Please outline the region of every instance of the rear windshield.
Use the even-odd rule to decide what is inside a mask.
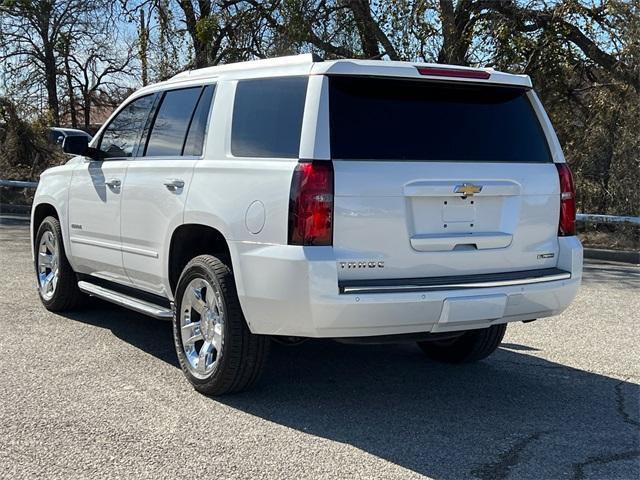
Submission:
[[[450,84],[421,81],[351,77],[330,77],[330,113],[331,155],[335,159],[410,160],[503,162],[552,162],[544,134],[524,89],[507,87]]]

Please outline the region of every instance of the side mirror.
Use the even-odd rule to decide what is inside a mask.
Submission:
[[[88,157],[94,160],[100,160],[99,150],[89,147],[88,144],[90,139],[84,135],[79,136],[66,136],[62,143],[62,149],[64,153],[66,153]]]
[[[62,142],[62,148],[63,152],[76,155],[81,155],[86,156],[88,149],[88,140],[86,136],[82,135],[83,136],[66,136]]]

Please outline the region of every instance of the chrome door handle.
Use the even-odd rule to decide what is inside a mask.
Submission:
[[[115,179],[110,179],[109,181],[105,182],[105,185],[111,188],[119,188],[121,185],[121,180],[117,179],[113,178]]]
[[[183,180],[179,179],[168,179],[166,180],[165,180],[164,184],[168,190],[173,191],[180,189],[181,189],[185,186],[185,182]]]

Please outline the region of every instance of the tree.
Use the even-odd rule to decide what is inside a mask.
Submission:
[[[0,6],[0,59],[6,67],[7,73],[24,79],[27,86],[32,87],[36,80],[43,80],[47,94],[47,102],[52,120],[57,125],[60,121],[60,108],[58,92],[59,87],[58,80],[60,60],[57,50],[58,45],[88,29],[87,14],[91,11],[92,3],[79,0],[4,0]]]
[[[62,57],[63,73],[66,83],[69,106],[69,112],[73,128],[78,128],[77,111],[77,105],[73,81],[74,80],[71,65],[70,58],[72,54],[71,51],[71,41],[67,36],[63,36],[59,42],[58,49],[60,56]]]
[[[503,17],[516,31],[525,32],[550,31],[561,41],[568,42],[578,48],[584,57],[606,71],[619,81],[632,85],[636,90],[640,91],[640,65],[637,58],[630,58],[631,62],[627,61],[624,50],[632,43],[637,43],[638,39],[624,36],[622,31],[629,22],[637,26],[640,22],[640,2],[636,0],[627,1],[613,0],[606,0],[590,7],[576,0],[561,2],[550,7],[544,2],[539,2],[543,8],[520,7],[516,1],[490,2],[478,0],[473,6],[478,11],[487,6],[488,14],[496,14]],[[584,33],[585,27],[591,31],[591,36]]]
[[[73,79],[82,99],[82,108],[85,130],[90,130],[92,108],[97,100],[102,96],[110,96],[121,97],[116,93],[127,89],[127,84],[123,81],[124,77],[131,75],[131,63],[134,57],[134,51],[130,49],[123,52],[98,45],[94,45],[84,50],[82,55],[71,55],[67,58],[73,65]],[[112,102],[112,106],[116,106],[118,102]]]

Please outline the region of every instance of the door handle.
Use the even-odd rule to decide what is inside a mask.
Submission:
[[[108,180],[110,181],[105,182],[105,185],[111,188],[115,189],[120,187],[121,185],[121,180],[115,178],[113,179]]]
[[[181,189],[185,186],[185,182],[183,180],[179,179],[169,179],[165,180],[164,184],[168,190],[173,191],[177,191],[175,190]]]

